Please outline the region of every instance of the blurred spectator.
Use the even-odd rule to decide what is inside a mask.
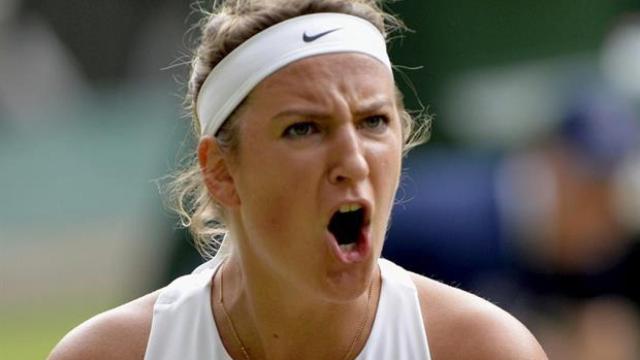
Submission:
[[[596,273],[609,267],[627,251],[630,245],[631,229],[625,229],[615,205],[616,172],[637,147],[639,139],[638,123],[630,107],[609,94],[590,94],[579,94],[569,105],[567,113],[554,136],[520,154],[510,157],[503,168],[503,194],[507,202],[511,197],[517,205],[506,205],[505,213],[516,238],[521,240],[521,254],[539,269],[550,269],[564,273]],[[546,215],[543,223],[527,226],[527,213],[516,220],[518,209],[534,201],[531,192],[536,197],[545,192],[550,198],[545,209]],[[536,173],[546,173],[550,178],[535,184],[523,177],[523,173],[533,179],[539,177]]]

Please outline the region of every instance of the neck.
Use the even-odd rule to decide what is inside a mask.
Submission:
[[[379,296],[380,278],[377,268],[368,289],[352,300],[336,302],[311,296],[305,291],[274,277],[268,269],[262,269],[254,264],[245,264],[237,251],[233,251],[227,258],[215,277],[212,296],[215,318],[225,347],[234,358],[246,359],[245,351],[250,359],[286,359],[291,358],[322,359],[331,358],[336,359],[355,358],[366,342],[373,322]]]

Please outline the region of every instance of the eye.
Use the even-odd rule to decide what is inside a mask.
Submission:
[[[383,115],[373,115],[375,116],[370,116],[366,118],[362,121],[361,126],[366,129],[374,130],[379,131],[383,130],[388,126],[389,120],[387,116]]]
[[[299,122],[291,125],[286,128],[283,133],[283,137],[290,138],[299,138],[311,135],[318,132],[318,128],[317,125],[311,122]]]

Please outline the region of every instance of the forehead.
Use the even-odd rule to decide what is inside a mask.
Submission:
[[[280,100],[286,102],[295,99],[318,101],[324,100],[328,97],[339,95],[349,101],[367,100],[374,98],[388,97],[392,100],[394,96],[394,81],[391,71],[384,65],[378,61],[366,55],[351,53],[341,53],[339,54],[326,54],[303,59],[288,65],[263,80],[254,90],[250,96],[251,100],[267,100],[272,103]]]

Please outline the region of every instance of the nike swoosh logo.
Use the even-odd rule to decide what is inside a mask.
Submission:
[[[340,30],[340,28],[336,28],[334,29],[329,30],[313,35],[309,35],[308,36],[306,32],[303,33],[303,41],[308,43],[316,40],[322,37],[338,30]]]

